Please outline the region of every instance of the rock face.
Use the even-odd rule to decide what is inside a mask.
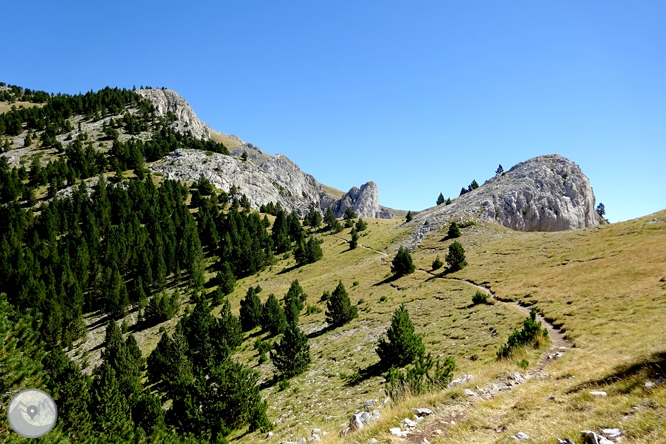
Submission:
[[[533,158],[518,164],[505,173],[496,176],[487,181],[479,188],[457,198],[449,205],[443,204],[426,210],[416,215],[411,223],[418,227],[414,240],[417,246],[429,231],[438,231],[452,219],[457,218],[462,220],[475,219],[494,222],[512,229],[522,231],[559,231],[599,225],[599,217],[595,210],[595,198],[590,182],[578,165],[559,155],[553,154]]]
[[[279,202],[287,211],[295,211],[301,216],[305,215],[312,205],[321,210],[331,207],[340,217],[348,205],[353,207],[360,217],[374,218],[378,217],[391,218],[390,213],[379,205],[377,186],[372,182],[365,184],[360,189],[354,188],[339,200],[325,190],[323,186],[312,176],[301,171],[299,166],[283,155],[268,156],[250,144],[245,144],[233,150],[233,155],[248,151],[248,162],[235,157],[214,153],[210,155],[198,150],[179,149],[151,166],[153,171],[173,180],[196,181],[202,176],[218,188],[228,192],[235,184],[239,195],[245,194],[255,209],[265,204]]]
[[[378,190],[377,185],[371,181],[363,185],[358,190],[355,186],[331,207],[336,217],[342,217],[347,208],[351,207],[359,217],[382,218],[391,218],[389,211],[379,205]]]
[[[198,118],[187,101],[173,90],[167,89],[140,89],[135,92],[148,100],[155,106],[158,115],[162,116],[171,111],[178,119],[171,125],[178,131],[183,132],[190,131],[195,138],[209,138],[211,130],[207,125]]]
[[[331,207],[338,218],[343,216],[345,209],[351,206],[359,217],[376,218],[392,218],[391,213],[385,208],[380,206],[377,187],[374,182],[369,182],[361,186],[360,190],[354,187],[339,200],[328,192],[314,177],[301,171],[297,165],[281,153],[271,157],[253,144],[245,142],[236,136],[222,133],[213,130],[198,118],[187,101],[173,90],[167,89],[142,89],[135,91],[151,102],[161,117],[171,111],[178,119],[171,125],[176,131],[183,132],[190,131],[194,137],[209,139],[212,132],[241,143],[229,153],[233,157],[216,154],[207,157],[204,153],[187,150],[178,150],[152,166],[153,171],[161,173],[169,178],[187,181],[195,181],[202,175],[214,185],[228,192],[233,184],[239,189],[239,193],[247,196],[254,208],[258,208],[263,204],[280,202],[283,208],[295,211],[301,216],[305,215],[312,203],[321,210]],[[241,157],[246,152],[249,163],[243,162],[233,156]]]

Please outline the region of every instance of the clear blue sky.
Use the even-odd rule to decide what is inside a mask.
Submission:
[[[221,131],[236,134],[271,154],[282,152],[323,183],[345,190],[371,180],[378,184],[381,204],[395,208],[418,210],[434,205],[438,193],[455,198],[463,185],[489,178],[500,163],[507,169],[518,162],[542,154],[558,153],[578,163],[591,180],[598,201],[604,202],[610,221],[626,220],[666,208],[666,3],[662,1],[421,1],[417,2],[324,0],[292,1],[193,1],[3,2],[1,81],[51,92],[77,93],[109,86],[165,86],[179,92],[207,124]]]

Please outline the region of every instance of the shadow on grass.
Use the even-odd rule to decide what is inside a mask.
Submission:
[[[666,377],[666,351],[662,352],[656,353],[646,359],[630,363],[620,365],[614,368],[611,374],[599,379],[584,382],[570,389],[567,393],[572,393],[591,388],[612,384],[633,378],[636,379],[620,389],[620,393],[629,393],[634,389],[644,387],[645,379],[661,377]]]
[[[288,273],[300,267],[298,266],[300,265],[296,264],[288,268],[285,268],[276,274],[280,275]]]
[[[373,286],[380,286],[384,284],[388,284],[393,282],[400,278],[402,276],[397,275],[393,275],[377,283],[373,284]]]
[[[316,331],[312,332],[307,335],[308,339],[312,339],[321,336],[326,333],[335,329],[337,327],[334,325],[326,325],[326,326]]]
[[[382,362],[378,362],[369,366],[364,369],[361,369],[357,372],[358,376],[354,377],[355,376],[349,377],[345,380],[345,386],[351,387],[356,386],[369,379],[375,376],[381,376],[387,369],[380,363]]]

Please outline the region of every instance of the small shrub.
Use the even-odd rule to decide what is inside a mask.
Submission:
[[[211,151],[206,151],[205,154],[207,156],[212,156],[213,154],[213,152]]]
[[[359,281],[354,281],[352,285],[353,287],[354,285],[354,287],[359,285]]]
[[[432,263],[432,269],[435,270],[436,270],[442,267],[443,266],[443,262],[440,259],[438,255],[435,260]]]
[[[472,298],[472,301],[474,305],[481,304],[486,304],[488,296],[484,293],[480,291],[477,291]]]
[[[322,311],[322,309],[316,306],[312,305],[307,305],[306,311],[306,315],[316,314],[317,313],[321,313]]]
[[[366,301],[362,298],[358,301],[357,305],[360,305],[364,303]]]
[[[523,326],[522,330],[515,329],[508,339],[507,343],[506,343],[500,347],[497,353],[497,359],[505,359],[510,357],[513,353],[516,350],[530,344],[538,347],[538,342],[540,337],[548,338],[548,332],[546,328],[541,328],[541,322],[536,322],[536,309],[532,308],[530,316],[523,321]]]
[[[288,388],[290,387],[290,383],[288,380],[284,379],[285,380],[281,380],[278,384],[278,387],[279,391],[284,391]]]
[[[395,401],[399,400],[409,395],[421,395],[428,392],[440,390],[452,381],[453,372],[456,368],[454,360],[450,357],[446,358],[442,364],[439,360],[433,361],[431,354],[426,355],[422,354],[414,361],[414,365],[405,372],[392,366],[384,375],[386,380],[385,389],[388,396]]]
[[[527,369],[529,365],[529,361],[525,360],[527,359],[522,359],[522,360],[517,362],[517,365],[522,368],[525,369]]]
[[[331,296],[329,291],[324,291],[320,299],[320,301],[327,301],[329,300]]]
[[[448,230],[447,237],[450,238],[457,238],[461,236],[462,234],[458,225],[454,220],[450,225]]]
[[[384,302],[387,301],[387,296],[383,295],[384,296],[381,296],[379,300],[380,302]]]

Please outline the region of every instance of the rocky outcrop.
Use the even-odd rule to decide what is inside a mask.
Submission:
[[[496,176],[487,181],[480,187],[455,199],[449,206],[444,204],[422,211],[409,223],[418,228],[414,232],[412,247],[418,244],[429,232],[438,231],[453,219],[464,220],[477,219],[494,222],[512,229],[522,231],[559,231],[599,225],[599,217],[595,210],[595,198],[590,182],[578,165],[559,155],[553,154],[533,158],[518,164],[505,173]]]
[[[222,133],[213,130],[200,120],[187,102],[173,90],[165,89],[142,89],[135,91],[151,102],[160,116],[172,112],[177,119],[172,125],[175,130],[182,132],[190,131],[194,137],[209,139],[214,133],[241,144],[230,151],[230,157],[216,154],[207,157],[204,153],[187,150],[178,150],[150,167],[156,172],[162,173],[169,178],[190,181],[195,181],[202,175],[219,188],[228,193],[232,185],[236,185],[240,193],[246,195],[254,207],[258,208],[263,204],[280,202],[283,208],[295,211],[303,217],[312,204],[322,210],[331,207],[337,216],[341,217],[348,207],[352,207],[359,217],[376,218],[392,218],[389,210],[379,205],[378,191],[375,182],[368,182],[359,189],[354,187],[339,200],[331,194],[312,176],[301,171],[297,165],[281,153],[271,157],[258,147],[235,136]],[[245,153],[249,162],[244,162],[234,157],[240,157]]]
[[[218,188],[228,193],[232,186],[236,186],[239,195],[245,194],[251,202],[252,207],[257,208],[265,204],[279,202],[287,211],[295,211],[301,216],[305,215],[312,204],[321,210],[331,207],[340,216],[349,205],[354,209],[359,217],[374,218],[378,217],[391,218],[390,213],[379,205],[377,186],[372,182],[363,185],[360,189],[354,188],[339,200],[325,190],[323,186],[312,176],[301,171],[295,163],[282,154],[260,158],[263,152],[250,144],[245,144],[233,150],[231,154],[238,155],[248,151],[248,162],[236,157],[193,150],[179,149],[151,166],[151,170],[173,180],[196,181],[202,176]]]
[[[391,215],[387,209],[379,205],[379,201],[377,185],[371,181],[358,188],[354,187],[331,207],[336,217],[342,217],[347,209],[351,207],[359,217],[380,218],[391,218]]]
[[[189,104],[186,100],[173,90],[167,89],[141,89],[136,91],[136,93],[147,99],[154,105],[159,116],[165,115],[169,112],[173,113],[177,119],[171,126],[178,131],[183,132],[190,131],[194,137],[208,139],[210,136],[211,129],[203,122],[198,118]]]

